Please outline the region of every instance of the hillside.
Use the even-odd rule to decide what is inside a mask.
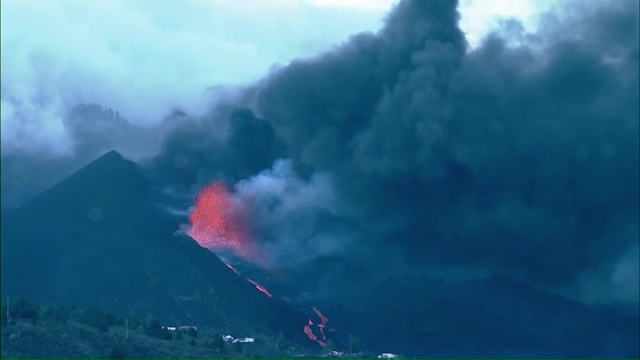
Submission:
[[[113,313],[95,308],[79,308],[72,306],[53,306],[44,308],[21,299],[3,303],[1,310],[2,319],[1,354],[3,359],[63,358],[72,359],[206,359],[250,359],[275,358],[279,359],[322,358],[364,359],[375,357],[363,349],[354,347],[354,352],[331,353],[335,348],[331,346],[322,349],[306,347],[288,340],[281,333],[274,335],[259,332],[241,333],[226,333],[215,327],[180,327],[163,326],[157,319],[120,318]]]
[[[305,317],[285,303],[267,297],[246,281],[233,273],[211,252],[198,246],[191,238],[176,233],[180,224],[157,205],[154,199],[154,190],[135,164],[112,150],[19,208],[2,212],[2,295],[14,298],[23,297],[44,304],[74,304],[82,306],[99,306],[122,315],[152,316],[162,321],[179,325],[212,325],[229,331],[252,328],[285,332],[286,336],[304,341],[305,337],[301,330],[306,321]]]
[[[590,308],[556,295],[537,290],[503,275],[494,275],[487,278],[449,283],[426,276],[399,276],[390,277],[368,294],[364,294],[352,320],[353,330],[364,339],[371,350],[379,351],[400,349],[409,356],[437,358],[453,358],[468,357],[470,353],[479,358],[586,358],[595,357],[637,358],[639,354],[638,341],[640,333],[638,316],[626,315],[612,309],[600,308]]]

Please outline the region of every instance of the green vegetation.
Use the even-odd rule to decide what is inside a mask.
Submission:
[[[149,336],[164,340],[172,340],[171,332],[165,328],[161,325],[159,321],[154,319],[150,321],[148,325],[145,328],[145,334]]]
[[[119,346],[114,346],[111,350],[108,358],[111,359],[127,359],[126,355],[124,353]]]
[[[308,358],[319,358],[326,350],[305,348],[286,339],[282,333],[272,336],[260,333],[235,334],[252,337],[256,340],[251,343],[236,343],[226,342],[223,337],[226,334],[219,329],[207,328],[191,328],[170,330],[156,319],[121,319],[111,312],[98,309],[79,309],[67,306],[55,306],[44,308],[20,299],[19,301],[2,304],[2,359],[52,358],[117,359],[155,358],[162,359],[188,358],[249,359],[290,358],[300,357],[303,353]]]
[[[114,313],[101,311],[97,309],[88,309],[82,312],[81,312],[79,320],[80,322],[95,328],[102,332],[107,332],[109,328],[117,325],[122,323],[118,319]]]
[[[41,310],[39,306],[34,304],[29,303],[21,298],[20,300],[13,304],[6,303],[2,305],[2,326],[12,323],[18,320],[22,320],[29,321],[34,324],[37,324],[40,319],[41,315]]]

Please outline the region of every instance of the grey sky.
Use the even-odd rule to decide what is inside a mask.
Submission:
[[[23,153],[57,155],[70,155],[73,151],[73,140],[63,125],[63,119],[71,108],[81,103],[96,103],[116,110],[132,123],[143,125],[156,123],[175,108],[194,114],[201,112],[205,102],[204,89],[225,84],[237,85],[257,80],[272,67],[300,57],[311,56],[348,40],[351,35],[364,31],[376,31],[381,27],[386,14],[395,2],[391,0],[281,0],[259,1],[199,0],[164,2],[160,7],[156,2],[145,0],[132,1],[118,0],[82,2],[66,0],[36,1],[32,0],[8,0],[2,2],[2,115],[2,154]],[[461,25],[472,45],[477,43],[481,36],[495,25],[499,16],[519,16],[531,27],[537,13],[554,1],[514,0],[468,0],[461,3]]]

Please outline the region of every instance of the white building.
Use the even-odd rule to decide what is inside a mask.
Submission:
[[[398,359],[399,357],[399,355],[391,353],[383,353],[379,355],[376,357],[379,359]]]
[[[245,338],[241,338],[235,339],[231,342],[234,343],[252,343],[256,341],[254,340],[256,339],[247,337]]]
[[[323,356],[324,357],[336,358],[340,358],[344,357],[344,352],[333,350]]]
[[[197,331],[197,327],[195,326],[182,326],[178,327],[178,329],[183,331],[192,330]]]

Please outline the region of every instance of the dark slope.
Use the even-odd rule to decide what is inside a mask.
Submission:
[[[455,283],[448,283],[427,277],[407,276],[396,276],[382,283],[369,295],[363,295],[359,313],[352,321],[352,329],[375,351],[404,351],[405,355],[434,358],[450,358],[471,357],[486,358],[639,358],[640,327],[637,316],[624,315],[610,309],[592,309],[557,295],[539,291],[503,275],[495,275],[487,278]]]
[[[288,306],[267,297],[232,272],[211,252],[198,246],[192,239],[175,233],[180,224],[155,205],[151,188],[136,165],[112,150],[18,209],[2,212],[2,296],[22,297],[43,303],[62,303],[105,307],[123,314],[151,315],[167,323],[196,325],[205,324],[232,331],[252,328],[269,328],[295,334],[300,331],[306,320]]]

